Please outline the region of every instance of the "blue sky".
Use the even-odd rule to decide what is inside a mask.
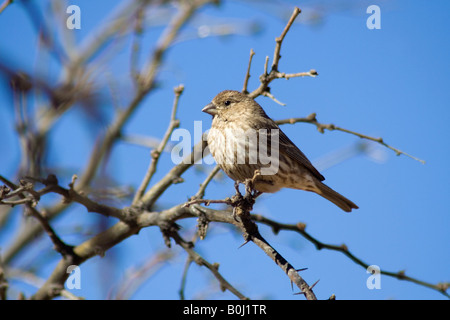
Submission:
[[[281,53],[280,71],[292,73],[316,69],[320,76],[313,78],[279,79],[271,85],[271,92],[287,106],[280,106],[264,96],[256,99],[273,119],[305,116],[315,112],[319,121],[384,139],[386,143],[426,161],[426,165],[375,144],[370,144],[382,162],[361,153],[328,167],[338,152],[362,142],[358,137],[337,131],[320,133],[310,124],[287,125],[282,129],[314,163],[325,165],[321,169],[328,185],[358,204],[359,210],[346,215],[332,204],[313,194],[294,190],[285,190],[259,198],[253,211],[284,223],[306,222],[308,232],[321,241],[337,245],[345,243],[354,255],[387,271],[405,270],[407,275],[431,283],[450,281],[449,236],[450,217],[447,200],[450,193],[448,161],[450,154],[447,141],[449,137],[450,29],[448,22],[449,2],[437,1],[310,1],[297,3],[304,11],[285,39]],[[265,56],[273,57],[274,38],[280,34],[287,22],[278,15],[282,7],[290,14],[294,1],[285,2],[286,6],[260,8],[254,1],[225,1],[220,7],[206,7],[184,32],[187,37],[202,24],[233,19],[246,30],[248,21],[257,23],[261,30],[257,34],[207,38],[180,42],[170,50],[160,77],[160,87],[146,99],[124,128],[124,134],[162,137],[168,125],[173,97],[172,88],[183,82],[185,87],[178,114],[182,127],[192,131],[195,121],[202,121],[205,131],[210,125],[210,116],[200,111],[217,93],[225,89],[241,90],[251,48],[255,51],[249,87],[255,89],[263,69]],[[446,299],[440,293],[418,285],[381,275],[381,290],[369,290],[366,286],[367,272],[339,252],[319,250],[299,235],[285,230],[274,236],[269,228],[260,226],[261,233],[296,268],[309,268],[301,274],[311,284],[320,279],[314,290],[319,299],[326,299],[333,293],[339,299]],[[296,299],[287,276],[252,243],[240,248],[242,237],[225,225],[212,224],[206,239],[195,244],[198,252],[211,263],[218,262],[223,276],[249,298]],[[96,257],[82,265],[82,290],[71,290],[74,294],[88,298],[105,298],[132,268],[136,268],[165,247],[158,229],[145,229],[106,253],[104,258]],[[18,2],[0,14],[0,58],[33,73],[37,70],[57,81],[58,65],[37,50],[36,34]],[[60,180],[66,181],[83,166],[92,147],[95,133],[104,128],[104,124],[96,124],[96,130],[89,132],[85,114],[76,108],[65,115],[54,128],[49,163],[66,169]],[[132,299],[177,299],[186,256],[176,246],[171,252],[179,253],[138,289]],[[108,165],[118,183],[137,188],[147,168],[149,149],[120,142],[114,149]],[[0,174],[13,178],[21,154],[12,126],[14,113],[7,85],[0,86],[0,142],[7,151],[0,159]],[[115,220],[105,220],[74,205],[68,214],[52,223],[68,243],[76,244],[85,239],[98,221],[111,226]],[[130,40],[118,44],[117,54],[107,62],[103,76],[111,76],[117,96],[115,102],[123,106],[130,99],[129,58]],[[73,31],[79,44],[104,22],[111,9],[111,1],[81,1],[67,1],[81,7],[82,29]],[[221,293],[208,270],[192,265],[187,279],[186,298],[202,298],[202,293],[214,292],[210,298],[221,299],[235,298],[229,293]],[[183,175],[187,182],[173,186],[160,200],[160,206],[171,206],[184,201],[195,193],[206,174],[192,170]],[[39,276],[48,277],[58,260],[57,255],[27,251],[14,262],[14,266],[33,265],[35,259],[45,265]],[[234,193],[232,180],[226,178],[209,185],[206,198],[221,199]],[[381,30],[368,30],[366,8],[373,3],[381,8]],[[15,210],[15,218],[0,236],[0,249],[7,248],[22,216]],[[156,28],[144,34],[142,62],[153,45],[162,28]],[[115,109],[104,81],[99,93],[106,97],[101,109],[110,120]],[[164,154],[153,181],[157,181],[173,166],[169,154]],[[195,230],[195,221],[180,221],[187,239]],[[35,245],[42,250],[51,249],[51,242],[44,238]],[[304,20],[317,14],[321,17],[316,24]],[[42,1],[39,8],[46,8],[48,1]]]

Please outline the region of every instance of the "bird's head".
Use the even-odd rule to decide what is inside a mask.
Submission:
[[[212,116],[221,119],[230,121],[249,117],[253,117],[256,115],[261,115],[265,116],[265,114],[261,107],[251,98],[247,95],[237,91],[230,90],[226,90],[221,92],[213,98],[212,102],[205,106],[202,111],[212,115]]]

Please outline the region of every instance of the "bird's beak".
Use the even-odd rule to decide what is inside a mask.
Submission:
[[[213,116],[215,116],[217,114],[217,110],[216,106],[212,103],[209,103],[209,104],[205,106],[202,110],[202,112],[208,113],[209,114]]]

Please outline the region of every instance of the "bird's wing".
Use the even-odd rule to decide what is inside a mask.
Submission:
[[[289,158],[305,168],[310,171],[312,175],[321,181],[325,180],[325,178],[312,164],[305,155],[287,136],[271,118],[266,115],[263,110],[262,117],[265,119],[263,127],[267,129],[267,144],[270,149],[271,139],[271,129],[278,129],[279,135],[279,150],[284,152]],[[253,129],[257,130],[261,128],[259,123],[259,127]]]
[[[285,154],[289,156],[293,160],[302,165],[310,171],[315,177],[321,181],[325,180],[325,179],[312,164],[304,154],[284,133],[280,128],[279,130],[279,149],[285,151]]]

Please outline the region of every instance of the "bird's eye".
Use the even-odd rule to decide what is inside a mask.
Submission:
[[[228,106],[232,103],[228,100],[227,100],[224,102],[225,106]]]

